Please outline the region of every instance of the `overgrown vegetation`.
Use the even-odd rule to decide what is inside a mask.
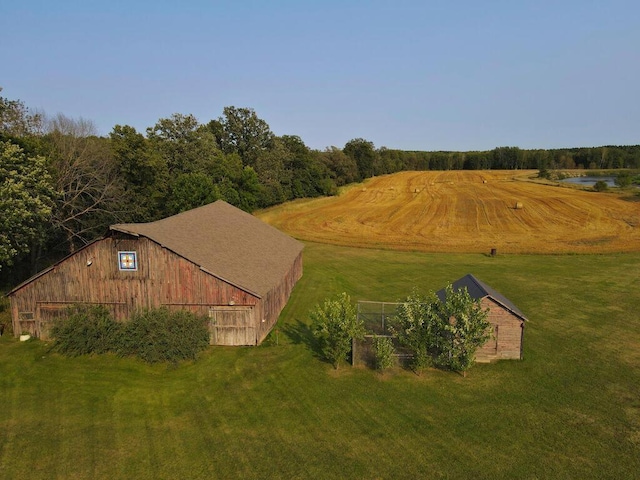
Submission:
[[[416,290],[400,304],[390,327],[402,345],[413,353],[412,366],[416,373],[431,365],[464,373],[473,364],[476,351],[490,338],[490,324],[487,319],[488,311],[482,309],[479,300],[473,300],[466,289],[455,290],[450,283],[445,289],[445,299],[439,300],[434,293],[422,295]]]
[[[103,354],[109,352],[120,352],[119,343],[123,335],[122,326],[114,321],[109,311],[103,306],[80,306],[70,307],[67,316],[60,318],[51,329],[51,336],[56,340],[52,349],[66,355],[75,356],[93,354]]]
[[[436,311],[437,299],[433,293],[426,296],[415,290],[399,305],[390,329],[398,339],[399,343],[407,348],[412,354],[411,367],[417,372],[433,364],[434,359],[438,357],[438,347],[440,330],[439,318]]]
[[[448,369],[465,374],[474,362],[476,350],[491,338],[488,310],[483,310],[479,300],[472,299],[466,288],[455,290],[450,283],[445,289],[445,298],[441,300],[432,292],[425,296],[416,289],[398,306],[396,314],[390,321],[389,329],[398,340],[399,344],[411,353],[411,367],[417,374],[429,366]],[[314,308],[310,315],[314,335],[318,338],[323,356],[337,369],[352,349],[352,340],[363,340],[365,333],[364,321],[358,318],[355,307],[345,292],[333,299],[328,299]],[[373,336],[372,347],[376,369],[382,371],[393,366],[395,349],[391,338]]]
[[[161,308],[135,313],[131,320],[123,324],[123,330],[120,354],[134,355],[150,363],[163,362],[175,362],[180,360],[195,359],[198,353],[209,346],[209,335],[206,325],[206,319],[183,310],[171,311],[165,308]]]
[[[620,188],[625,188],[629,187],[632,183],[633,182],[633,178],[630,172],[628,171],[622,171],[624,172],[619,172],[615,177],[614,181],[615,185],[619,187]]]
[[[490,324],[487,319],[489,311],[482,308],[480,300],[475,300],[471,297],[466,288],[460,289],[454,289],[450,283],[445,289],[445,297],[443,301],[439,301],[432,311],[436,311],[440,327],[436,349],[438,353],[437,364],[446,368],[463,373],[473,364],[477,349],[486,343],[491,336]]]
[[[335,298],[325,300],[323,304],[317,305],[310,315],[313,326],[314,335],[318,338],[323,356],[337,369],[342,361],[346,361],[348,355],[352,348],[352,341],[364,338],[365,331],[363,322],[357,318],[356,307],[351,302],[350,296],[343,292]]]
[[[123,323],[116,322],[104,306],[76,306],[71,308],[68,315],[56,322],[51,333],[55,341],[53,349],[65,355],[74,356],[93,354],[101,354],[111,352],[121,356],[135,356],[149,363],[166,362],[176,362],[188,359],[195,359],[197,354],[208,346],[208,333],[204,319],[185,311],[170,311],[166,308],[154,309],[136,313],[130,321]]]
[[[375,368],[381,372],[387,369],[393,367],[395,362],[394,356],[395,350],[392,339],[388,337],[375,336],[372,341],[372,345],[375,361]]]

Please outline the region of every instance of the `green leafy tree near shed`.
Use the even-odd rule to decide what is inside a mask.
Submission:
[[[446,287],[444,298],[440,299],[434,294],[422,295],[415,290],[398,308],[391,329],[403,346],[413,353],[413,369],[418,372],[425,367],[432,365],[464,373],[473,364],[476,351],[491,337],[490,324],[488,320],[488,310],[483,310],[479,300],[474,300],[469,294],[466,288],[455,290],[451,284]]]
[[[438,337],[438,355],[437,363],[452,370],[464,373],[473,363],[477,349],[487,342],[491,336],[490,325],[488,319],[488,310],[483,310],[479,300],[475,300],[471,297],[466,288],[455,290],[450,283],[445,289],[446,295],[444,300],[436,304],[437,315],[440,319],[441,331]]]
[[[322,352],[326,359],[332,363],[335,369],[338,369],[340,362],[344,361],[351,350],[353,339],[360,340],[364,338],[365,331],[363,322],[357,318],[356,307],[351,302],[350,296],[343,292],[334,299],[328,299],[321,305],[317,305],[310,315],[312,321],[314,334],[319,340]]]
[[[415,289],[398,307],[390,329],[396,336],[400,344],[409,350],[413,354],[412,367],[416,373],[433,364],[433,358],[439,354],[436,350],[439,343],[438,339],[442,328],[440,318],[437,313],[437,299],[434,294],[422,295]]]

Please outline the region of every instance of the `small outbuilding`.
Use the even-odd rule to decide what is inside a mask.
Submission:
[[[67,307],[78,304],[102,305],[108,308],[117,320],[125,321],[137,310],[161,307],[186,310],[208,317],[211,345],[257,345],[263,340],[275,324],[293,289],[303,272],[301,243],[255,217],[222,200],[154,222],[112,225],[104,236],[27,280],[9,292],[14,334],[25,332],[46,340],[53,321],[66,313]]]
[[[488,319],[492,328],[492,337],[476,353],[476,362],[488,362],[500,359],[523,359],[524,324],[527,319],[521,311],[509,300],[501,294],[472,275],[469,274],[453,282],[452,286],[455,292],[466,288],[470,296],[475,300],[480,300],[481,308],[489,310]],[[440,300],[444,301],[446,297],[446,290],[442,289],[435,293]]]

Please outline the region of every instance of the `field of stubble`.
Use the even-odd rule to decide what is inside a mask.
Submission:
[[[430,252],[489,252],[495,248],[500,253],[603,253],[640,251],[640,202],[631,194],[593,192],[564,186],[542,184],[528,180],[536,175],[536,171],[430,171],[426,172],[405,172],[374,178],[347,188],[335,197],[292,202],[258,213],[259,217],[283,231],[302,240],[349,246]]]

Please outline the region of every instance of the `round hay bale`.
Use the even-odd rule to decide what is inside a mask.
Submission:
[[[420,189],[419,188],[415,188],[414,193],[420,193]]]
[[[514,208],[518,210],[521,209],[523,209],[523,203],[521,202],[516,202]]]

